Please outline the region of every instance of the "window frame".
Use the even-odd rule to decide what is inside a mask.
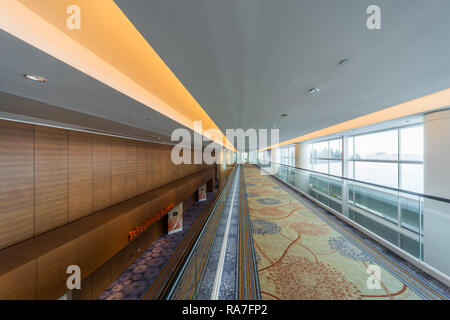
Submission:
[[[347,163],[353,162],[351,177],[356,180],[359,180],[356,176],[356,162],[377,163],[386,163],[397,164],[397,186],[395,188],[399,189],[403,189],[403,183],[401,169],[401,164],[415,164],[423,166],[425,160],[402,160],[402,152],[401,133],[403,129],[408,128],[419,127],[423,127],[423,123],[416,123],[403,126],[378,130],[349,136],[348,137],[347,145],[350,144],[348,140],[353,139],[352,144],[353,149],[351,152],[352,156],[347,159]],[[397,137],[397,160],[370,159],[355,159],[356,149],[356,143],[355,138],[361,136],[379,133],[389,131],[396,131]],[[423,190],[409,190],[420,193],[423,193]]]
[[[344,141],[343,137],[337,137],[339,138],[335,138],[327,140],[317,141],[313,143],[312,144],[310,156],[310,164],[314,169],[314,163],[312,162],[316,160],[327,161],[327,170],[326,174],[331,174],[330,171],[330,161],[340,161],[341,165],[340,176],[343,176],[344,170],[344,155],[343,151],[344,145]],[[327,149],[328,157],[314,157],[314,144],[323,143],[326,142],[327,144]],[[340,154],[341,154],[340,158],[334,158],[330,156],[330,142],[332,142],[333,141],[340,141]]]

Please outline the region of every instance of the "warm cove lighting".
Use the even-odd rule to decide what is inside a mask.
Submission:
[[[20,39],[149,107],[194,131],[194,121],[202,121],[203,132],[210,129],[219,130],[217,126],[163,61],[115,3],[111,0],[38,0],[0,0],[0,28]],[[68,7],[79,6],[80,18],[80,29],[68,29],[67,20],[71,17]],[[214,137],[214,141],[232,150],[236,150],[223,134],[221,138]]]
[[[386,121],[423,113],[450,106],[450,88],[448,88],[443,90],[412,100],[372,113],[347,121],[322,129],[291,139],[269,147],[258,150],[261,151],[282,146],[309,140],[349,130],[363,127]]]

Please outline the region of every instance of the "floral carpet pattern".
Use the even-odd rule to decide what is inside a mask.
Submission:
[[[261,294],[263,299],[350,299],[354,300],[365,299],[422,299],[415,292],[377,262],[372,256],[361,249],[352,241],[339,232],[317,214],[306,207],[292,195],[279,186],[278,182],[267,176],[262,176],[259,169],[255,167],[244,167],[244,173],[246,190],[248,195],[248,204],[252,224],[253,240],[256,252]],[[379,270],[379,276],[371,273],[372,268]],[[379,284],[374,289],[373,283],[374,276]]]

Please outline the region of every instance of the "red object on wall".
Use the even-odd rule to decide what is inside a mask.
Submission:
[[[129,240],[132,240],[138,236],[143,232],[150,226],[156,222],[157,221],[163,218],[169,211],[175,207],[176,206],[172,203],[166,207],[162,209],[155,215],[150,218],[144,223],[134,229],[128,233]]]

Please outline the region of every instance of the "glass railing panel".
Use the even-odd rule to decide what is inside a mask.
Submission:
[[[421,203],[422,207],[423,222],[422,226],[423,234],[423,253],[422,251],[423,261],[445,274],[450,276],[450,203],[427,198],[423,198]]]
[[[421,222],[420,203],[420,197],[412,198],[408,198],[400,198],[400,212],[401,226],[404,228],[414,232],[418,234],[420,229]]]
[[[402,250],[446,275],[450,275],[450,200],[397,189],[387,186],[376,185],[346,178],[342,178],[314,171],[282,165],[278,165],[279,169],[277,177],[337,212],[343,214],[351,220]],[[271,162],[263,162],[265,166],[270,166]],[[341,211],[344,206],[347,212]]]
[[[397,246],[398,242],[399,233],[394,228],[375,220],[369,215],[357,210],[353,209],[348,209],[352,212],[351,216],[353,221],[371,231],[380,237],[384,239]]]
[[[362,209],[372,213],[394,223],[398,223],[398,196],[394,194],[389,192],[385,192],[369,187],[365,187],[358,183],[350,183],[352,186],[351,190],[352,194],[348,198],[353,200],[350,203]]]
[[[402,234],[399,235],[400,238],[399,241],[400,241],[399,246],[400,248],[419,259],[421,258],[420,245],[420,241],[417,239],[413,239],[409,237]]]
[[[310,175],[309,172],[298,170],[296,170],[295,175],[295,182],[294,186],[298,189],[306,193],[308,193],[310,189],[309,186]]]

